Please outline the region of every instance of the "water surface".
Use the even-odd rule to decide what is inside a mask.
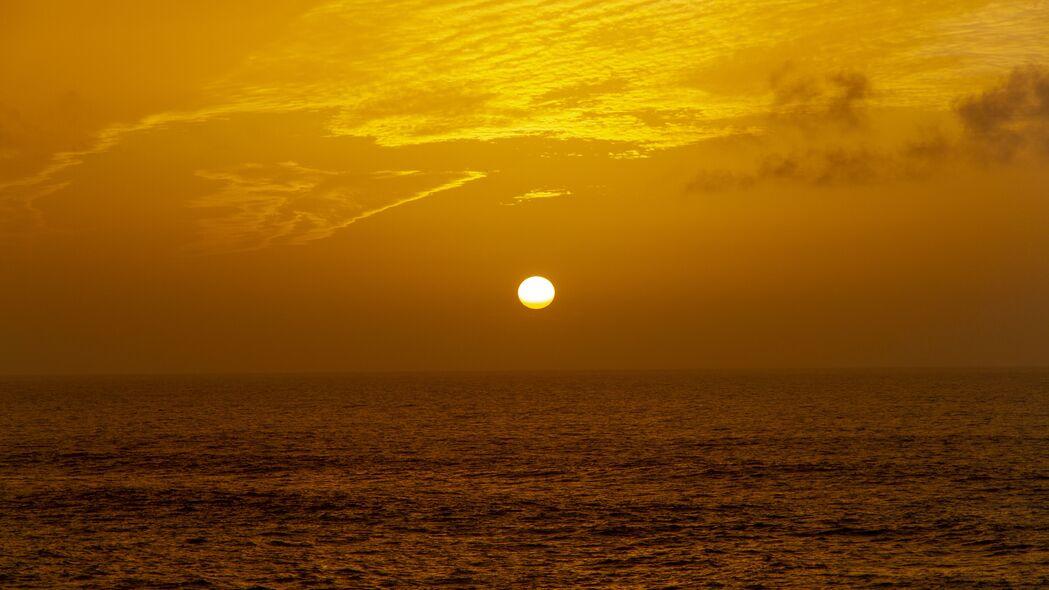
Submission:
[[[849,372],[463,374],[243,377],[6,378],[0,381],[0,588],[164,588],[577,587],[799,587],[841,586],[1034,587],[1049,585],[1049,371]]]

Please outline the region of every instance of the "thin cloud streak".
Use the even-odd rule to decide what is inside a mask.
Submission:
[[[186,249],[187,253],[208,254],[252,251],[276,245],[300,245],[328,237],[337,230],[390,209],[459,187],[485,176],[482,172],[428,173],[413,170],[352,173],[306,167],[293,161],[273,165],[247,164],[232,170],[211,171],[203,170],[196,172],[199,177],[222,183],[222,190],[189,202],[189,206],[202,212],[204,216],[199,222],[201,240]]]

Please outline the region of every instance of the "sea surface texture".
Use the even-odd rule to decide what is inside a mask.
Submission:
[[[6,378],[0,381],[0,588],[336,588],[411,587],[590,588],[1049,587],[1049,372],[739,372],[738,373],[447,374],[299,377]]]

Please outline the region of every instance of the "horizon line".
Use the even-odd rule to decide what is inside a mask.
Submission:
[[[201,371],[94,372],[6,373],[0,372],[0,379],[19,378],[94,378],[117,377],[131,378],[138,377],[297,377],[320,376],[356,376],[450,374],[558,374],[581,373],[727,373],[748,372],[752,373],[771,372],[847,372],[870,371],[874,372],[941,371],[964,372],[997,371],[1049,371],[1049,365],[1004,365],[861,365],[819,366],[747,366],[660,368],[552,368],[450,369],[429,368],[419,369],[352,369],[265,371],[247,370]]]

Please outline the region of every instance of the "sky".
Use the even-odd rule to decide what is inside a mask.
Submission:
[[[695,0],[399,1],[6,0],[0,4],[0,374],[942,366],[1049,366],[1049,1],[942,0],[814,1]],[[535,274],[554,281],[558,298],[544,310],[528,310],[516,300],[517,284]]]

